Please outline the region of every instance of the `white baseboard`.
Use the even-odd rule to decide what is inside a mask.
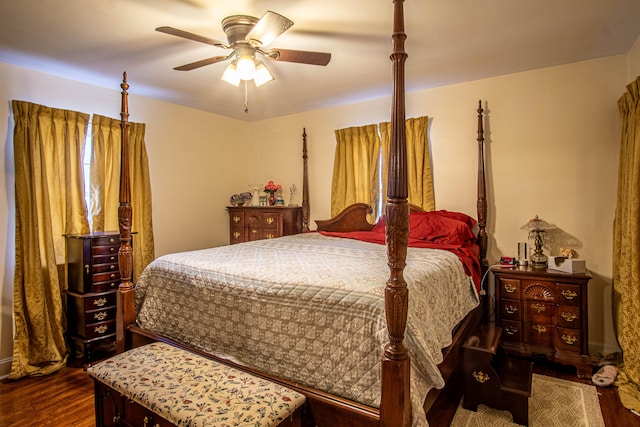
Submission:
[[[12,362],[12,358],[10,357],[11,358],[7,358],[0,360],[0,380],[3,380],[7,378],[10,372]]]
[[[608,355],[622,351],[619,346],[606,343],[589,341],[589,350],[593,360],[595,358],[599,355]]]

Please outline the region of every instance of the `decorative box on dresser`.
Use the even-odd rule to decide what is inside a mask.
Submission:
[[[116,325],[116,293],[120,280],[118,260],[118,252],[120,244],[119,232],[97,232],[88,234],[76,234],[66,235],[67,266],[68,278],[67,307],[67,333],[73,357],[86,357],[87,361],[91,361],[91,352],[98,349],[111,349],[115,343]]]
[[[302,211],[300,207],[286,206],[271,206],[267,207],[259,206],[239,206],[237,207],[227,207],[230,221],[230,243],[232,244],[297,234],[302,232]]]
[[[495,277],[496,291],[496,324],[502,328],[501,344],[506,353],[524,356],[543,355],[552,361],[575,366],[579,377],[591,377],[593,366],[588,347],[588,318],[587,287],[591,276],[587,274],[571,274],[527,267],[514,267],[512,268],[496,268],[492,270]]]

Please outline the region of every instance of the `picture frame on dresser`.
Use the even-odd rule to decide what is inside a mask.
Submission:
[[[496,325],[502,328],[501,343],[506,354],[530,357],[538,355],[544,356],[551,361],[576,366],[578,378],[588,378],[592,377],[593,365],[588,346],[588,286],[591,276],[587,273],[565,273],[557,271],[525,266],[521,267],[496,267],[491,270],[495,280],[495,307]]]

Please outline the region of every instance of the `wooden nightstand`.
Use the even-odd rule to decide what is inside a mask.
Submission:
[[[591,377],[593,367],[588,348],[588,317],[587,286],[591,277],[587,274],[571,274],[527,267],[515,267],[513,268],[494,268],[492,271],[495,277],[496,291],[496,325],[502,327],[502,347],[506,353],[524,356],[543,355],[552,361],[575,366],[579,377]]]
[[[302,211],[301,207],[278,206],[263,207],[257,206],[243,206],[239,207],[227,207],[230,221],[230,243],[233,244],[256,240],[266,239],[301,233],[302,231]]]

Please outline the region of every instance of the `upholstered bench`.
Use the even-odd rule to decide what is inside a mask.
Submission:
[[[164,343],[152,343],[125,352],[86,368],[95,383],[96,426],[134,425],[151,427],[178,426],[215,426],[220,427],[244,425],[272,427],[299,426],[301,408],[305,401],[304,395],[269,381]]]

